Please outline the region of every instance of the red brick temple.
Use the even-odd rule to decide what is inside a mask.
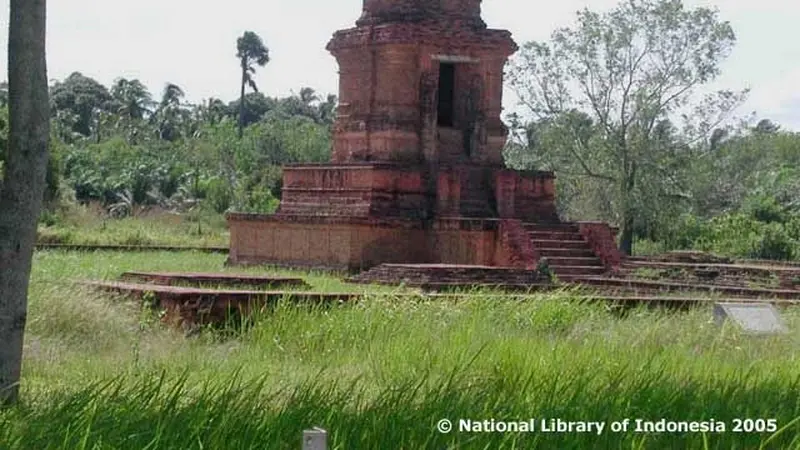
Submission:
[[[481,17],[481,0],[364,0],[363,12],[355,27],[337,32],[327,46],[340,67],[339,104],[334,130],[331,162],[317,165],[292,165],[284,168],[282,200],[274,215],[232,213],[227,216],[231,234],[229,262],[233,264],[260,264],[362,270],[383,263],[423,263],[476,265],[533,268],[542,255],[563,264],[584,267],[590,262],[598,273],[620,263],[612,231],[602,223],[562,223],[556,213],[552,172],[522,172],[505,169],[502,153],[509,132],[501,120],[504,65],[517,48],[508,31],[487,28]]]

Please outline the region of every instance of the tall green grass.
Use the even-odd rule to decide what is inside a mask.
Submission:
[[[302,430],[318,425],[330,431],[329,448],[435,448],[601,448],[800,448],[800,425],[791,421],[800,416],[800,333],[762,338],[746,337],[730,327],[716,328],[707,309],[675,314],[639,308],[620,318],[599,304],[573,302],[567,293],[541,295],[530,301],[518,301],[485,293],[460,301],[408,298],[406,289],[378,289],[357,305],[332,308],[294,307],[285,302],[233,336],[207,332],[192,340],[156,324],[132,302],[87,291],[67,283],[75,277],[111,278],[125,270],[218,270],[224,258],[218,255],[153,253],[140,254],[41,252],[35,261],[23,380],[23,405],[0,414],[0,448],[72,449],[161,448],[219,449],[224,448],[300,448]],[[436,423],[445,420],[521,420],[548,418],[610,422],[624,418],[726,421],[728,432],[707,434],[645,433],[562,434],[552,433],[438,433]],[[734,418],[776,419],[782,433],[736,433],[730,430]],[[318,273],[308,277],[315,288],[325,290],[364,290]],[[800,314],[788,309],[784,315],[792,331],[800,327]]]
[[[223,215],[200,212],[196,213],[176,214],[159,210],[141,216],[118,219],[106,217],[91,207],[72,205],[56,213],[45,213],[43,222],[39,226],[37,238],[39,243],[82,245],[116,245],[139,246],[157,245],[172,246],[227,246],[229,242],[229,235]]]

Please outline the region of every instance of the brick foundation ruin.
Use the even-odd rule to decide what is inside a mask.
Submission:
[[[340,69],[339,105],[334,127],[332,156],[330,164],[286,166],[284,172],[282,199],[277,214],[265,215],[235,213],[227,215],[231,234],[229,262],[233,264],[267,264],[361,270],[383,263],[441,263],[534,268],[542,255],[566,265],[609,268],[620,263],[610,228],[604,224],[561,224],[556,211],[552,172],[522,172],[505,169],[502,152],[509,132],[501,120],[504,65],[517,48],[508,31],[489,29],[480,16],[480,0],[364,0],[363,13],[353,28],[337,32],[326,48],[337,58]],[[550,234],[553,239],[535,239],[534,232]],[[560,237],[572,244],[559,245]]]

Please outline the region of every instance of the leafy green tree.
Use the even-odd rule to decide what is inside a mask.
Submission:
[[[510,83],[536,122],[537,140],[547,143],[536,148],[534,161],[569,176],[593,178],[607,187],[621,231],[620,248],[631,253],[637,216],[660,199],[686,197],[685,184],[675,171],[697,156],[690,144],[701,140],[728,117],[746,94],[726,91],[709,94],[699,101],[693,101],[697,88],[715,79],[720,72],[719,64],[730,52],[735,42],[734,33],[729,23],[721,21],[716,10],[705,8],[686,9],[680,0],[630,0],[603,14],[585,10],[579,12],[577,26],[554,31],[550,43],[531,42],[524,45],[509,74]],[[674,124],[674,119],[685,117],[682,124]]]
[[[318,123],[333,124],[334,115],[337,99],[335,95],[329,95],[323,103],[320,98],[313,88],[307,87],[302,87],[299,93],[279,100],[279,108],[284,115],[289,116],[301,116],[309,118]]]
[[[228,107],[228,111],[235,111],[237,116],[240,116],[239,122],[245,127],[260,121],[265,117],[268,112],[278,108],[278,102],[273,98],[266,97],[263,93],[257,92],[252,92],[245,95],[244,107],[240,99],[230,103]]]
[[[269,52],[262,40],[257,34],[251,31],[246,31],[242,36],[237,39],[237,52],[236,56],[239,60],[242,73],[241,80],[241,90],[239,102],[239,139],[243,137],[245,109],[245,89],[248,84],[254,92],[258,92],[258,88],[253,78],[256,70],[255,65],[263,67],[269,62]]]
[[[776,133],[780,130],[780,126],[768,119],[761,119],[755,127],[753,131],[757,133],[766,134]]]
[[[73,127],[73,131],[87,137],[91,135],[93,130],[97,128],[99,112],[104,111],[111,111],[111,102],[112,98],[107,88],[97,81],[78,72],[74,72],[62,82],[57,82],[52,86],[50,94],[54,115],[60,111],[68,111],[74,115],[76,119]]]

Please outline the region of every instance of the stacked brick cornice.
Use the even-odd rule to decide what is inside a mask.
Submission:
[[[414,23],[401,22],[358,27],[337,32],[326,48],[336,56],[341,55],[341,50],[391,44],[398,45],[435,46],[452,50],[465,51],[474,54],[488,51],[493,58],[506,58],[517,51],[518,47],[511,37],[511,33],[505,30],[478,28],[471,27],[469,22],[461,20],[427,20]]]
[[[361,26],[392,22],[409,22],[420,21],[433,18],[442,20],[449,19],[457,19],[469,21],[472,26],[486,28],[485,24],[481,18],[481,0],[364,0],[362,16],[356,24]]]

